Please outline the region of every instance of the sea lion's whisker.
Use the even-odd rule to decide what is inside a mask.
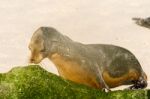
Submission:
[[[43,64],[41,63],[38,64],[41,66],[43,66]]]
[[[45,64],[41,63],[38,64],[41,66],[45,66]]]

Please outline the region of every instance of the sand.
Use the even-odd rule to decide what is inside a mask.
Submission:
[[[84,43],[97,43],[112,44],[124,47],[131,51],[138,59],[147,75],[149,80],[150,76],[150,45],[149,41],[150,39],[150,29],[143,28],[136,25],[131,19],[133,17],[150,17],[150,1],[148,0],[105,0],[31,0],[1,0],[0,3],[0,47],[0,72],[5,72],[9,71],[12,67],[17,66],[24,66],[28,64],[28,60],[30,53],[28,49],[28,45],[31,37],[34,31],[41,26],[50,26],[55,28],[62,33],[68,36],[74,40]],[[47,59],[42,62],[43,69],[44,68],[51,72],[58,74],[56,69],[52,63]]]

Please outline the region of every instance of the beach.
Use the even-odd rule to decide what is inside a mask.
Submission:
[[[149,29],[136,25],[132,19],[134,17],[140,17],[144,18],[150,16],[150,1],[148,0],[88,0],[37,0],[33,1],[29,0],[4,0],[0,2],[0,46],[1,44],[0,51],[0,73],[8,72],[12,68],[16,66],[24,66],[28,65],[28,61],[30,54],[28,47],[32,34],[41,26],[48,26],[56,28],[58,31],[76,41],[86,44],[96,43],[105,44],[111,44],[123,47],[129,50],[136,56],[140,63],[143,69],[146,73],[148,77],[148,82],[150,78],[150,29]],[[54,65],[50,60],[46,59],[42,61],[41,66],[45,69],[53,73],[58,74],[57,70]],[[148,89],[150,86],[148,84]]]

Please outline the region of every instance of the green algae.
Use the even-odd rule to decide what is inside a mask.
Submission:
[[[133,90],[115,91],[109,92],[107,93],[100,90],[88,87],[84,85],[74,83],[74,82],[67,80],[64,79],[56,75],[49,72],[48,72],[39,66],[37,65],[29,65],[31,66],[22,67],[18,67],[14,68],[10,71],[8,73],[0,74],[0,99],[148,99],[149,95],[148,97],[149,90]]]

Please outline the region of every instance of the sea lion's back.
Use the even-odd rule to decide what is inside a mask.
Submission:
[[[86,46],[90,46],[92,47],[99,52],[101,59],[102,59],[104,60],[99,60],[99,61],[103,62],[99,64],[103,64],[103,68],[109,70],[110,74],[112,74],[112,76],[116,77],[121,76],[128,72],[130,69],[134,69],[140,72],[142,71],[142,69],[140,65],[140,64],[135,56],[128,50],[124,48],[117,46],[113,45],[97,44],[90,44]],[[118,75],[116,71],[120,71],[118,73]]]

